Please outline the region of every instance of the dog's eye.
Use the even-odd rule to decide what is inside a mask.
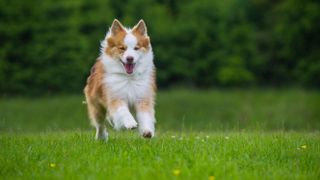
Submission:
[[[139,50],[141,48],[137,46],[133,48],[135,49],[133,50]]]
[[[122,46],[119,46],[118,48],[123,51],[126,50],[126,47]]]

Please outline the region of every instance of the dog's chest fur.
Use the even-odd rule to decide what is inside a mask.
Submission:
[[[114,60],[104,59],[103,63],[105,66],[106,72],[104,75],[104,82],[106,85],[108,96],[113,99],[121,99],[125,101],[129,104],[132,105],[142,99],[150,96],[152,92],[153,71],[153,64],[148,65],[149,67],[142,66],[138,66],[135,73],[131,75],[129,75],[122,73],[123,69],[119,63],[113,63]]]
[[[147,96],[150,92],[148,92],[150,88],[150,77],[146,74],[137,74],[130,76],[129,76],[122,74],[107,74],[106,72],[105,78],[105,82],[107,85],[110,94],[109,95],[114,98],[119,98],[124,100],[130,104],[132,104],[131,105]]]

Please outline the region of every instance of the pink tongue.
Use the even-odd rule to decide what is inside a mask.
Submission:
[[[128,63],[126,63],[125,66],[126,71],[129,75],[130,74],[133,72],[134,64]]]

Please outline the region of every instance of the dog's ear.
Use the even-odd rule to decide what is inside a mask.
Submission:
[[[120,32],[125,31],[125,30],[123,26],[120,22],[119,20],[115,19],[112,24],[111,29],[110,27],[112,35],[114,36]]]
[[[147,35],[147,28],[145,23],[142,19],[136,24],[138,25],[135,25],[132,31],[139,34],[145,36],[143,35]]]

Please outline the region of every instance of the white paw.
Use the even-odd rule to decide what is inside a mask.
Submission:
[[[137,123],[131,114],[128,110],[123,110],[121,109],[114,115],[113,120],[114,128],[117,130],[124,129],[122,128],[129,129],[135,129],[137,127]]]
[[[139,131],[142,136],[146,138],[150,138],[154,137],[155,131],[155,125],[154,127],[155,121],[154,116],[148,113],[138,113],[137,116],[139,123]]]
[[[143,129],[145,130],[140,130],[140,134],[145,138],[150,138],[154,137],[154,130],[148,129]]]
[[[137,123],[134,119],[132,115],[130,113],[130,115],[123,119],[123,125],[125,129],[133,129],[137,128]]]

